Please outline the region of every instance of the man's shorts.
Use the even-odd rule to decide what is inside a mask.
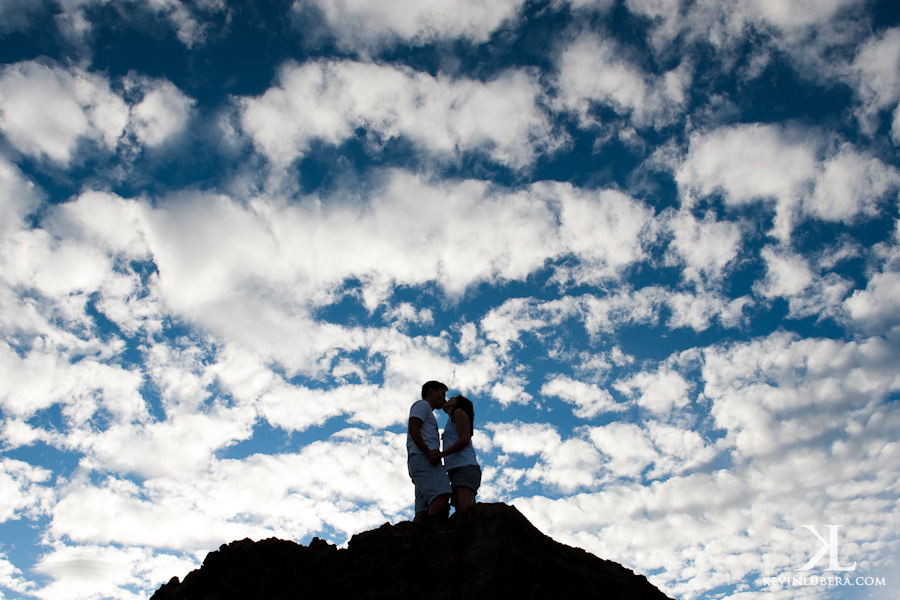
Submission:
[[[408,466],[409,474],[415,486],[415,513],[428,511],[431,504],[439,495],[452,495],[449,478],[443,464],[432,465],[424,454],[413,454],[408,457]]]
[[[464,487],[472,489],[476,494],[481,483],[482,473],[480,467],[476,465],[465,465],[450,469],[448,473],[451,483],[451,487],[454,489],[458,487]]]

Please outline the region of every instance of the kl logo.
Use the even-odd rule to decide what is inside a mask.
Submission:
[[[840,525],[827,525],[829,532],[829,537],[827,540],[816,530],[815,526],[807,525],[803,526],[810,530],[823,544],[819,551],[798,571],[810,571],[824,557],[826,553],[829,554],[829,566],[828,571],[852,571],[856,569],[856,562],[849,566],[840,566],[839,555],[838,532]]]

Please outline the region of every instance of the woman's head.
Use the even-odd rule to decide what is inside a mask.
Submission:
[[[470,434],[474,433],[474,407],[472,401],[461,395],[457,395],[447,400],[447,401],[442,408],[447,414],[452,416],[454,410],[459,409],[463,411],[469,418],[470,428]]]

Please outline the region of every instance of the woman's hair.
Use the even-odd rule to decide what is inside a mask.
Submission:
[[[470,425],[470,435],[474,435],[474,407],[472,401],[461,395],[457,396],[457,403],[453,410],[457,410],[461,409],[469,417]],[[451,412],[451,420],[452,418],[452,410]]]

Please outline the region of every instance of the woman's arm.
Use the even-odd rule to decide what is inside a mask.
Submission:
[[[441,452],[442,457],[452,454],[461,450],[467,446],[471,442],[470,423],[468,415],[462,410],[453,410],[452,420],[456,427],[459,434],[459,439],[448,448]]]

